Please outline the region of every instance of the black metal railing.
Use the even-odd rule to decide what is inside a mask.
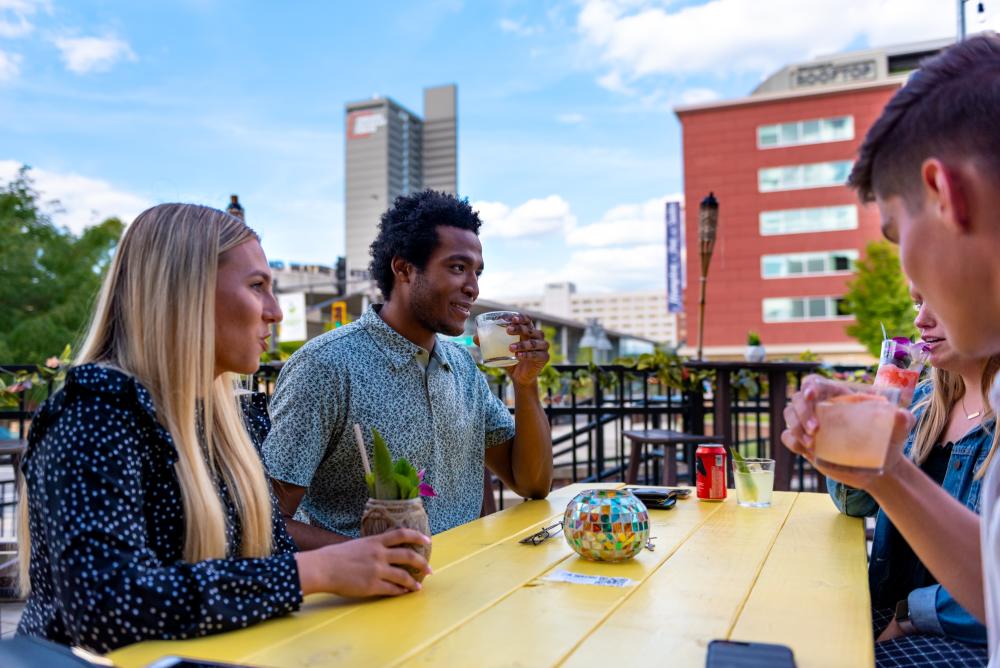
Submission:
[[[777,439],[784,424],[783,411],[788,395],[797,389],[803,376],[820,366],[816,363],[789,363],[689,362],[685,366],[690,372],[703,374],[705,380],[683,392],[660,383],[654,370],[639,370],[622,366],[554,365],[558,380],[548,379],[542,402],[553,432],[553,445],[557,485],[623,479],[629,456],[623,432],[632,429],[664,428],[696,435],[711,435],[746,456],[774,457],[778,462],[775,489],[824,491],[824,481],[804,459],[793,457]],[[17,407],[0,410],[0,425],[16,425],[17,434],[24,439],[33,412],[52,389],[50,382],[21,395]],[[281,364],[267,364],[247,380],[249,390],[272,394]],[[13,531],[7,509],[15,500],[5,486],[14,482],[0,476],[0,536]],[[504,374],[490,375],[491,387],[513,412],[512,390]],[[646,482],[655,479],[655,469],[646,458],[641,469]],[[36,368],[21,365],[0,366],[0,375]],[[682,457],[680,473],[690,475],[689,449]],[[494,478],[499,507],[503,508],[503,485]],[[866,367],[836,367],[844,375]]]
[[[690,372],[699,372],[705,380],[685,392],[659,384],[654,370],[638,370],[622,366],[588,367],[577,365],[556,365],[559,392],[549,389],[542,400],[553,431],[556,484],[622,479],[628,463],[623,432],[629,429],[665,428],[694,435],[710,435],[746,456],[770,457],[777,460],[776,489],[825,491],[825,482],[804,459],[792,456],[779,442],[784,423],[783,411],[789,394],[798,389],[803,376],[820,366],[810,362],[748,364],[733,362],[689,362],[685,366]],[[491,383],[498,396],[512,407],[512,391],[504,376],[491,376]],[[680,473],[687,472],[690,481],[692,447],[683,449]],[[648,458],[641,463],[646,481],[655,479],[656,469],[650,470]],[[503,506],[503,488],[500,480],[494,480],[499,507]],[[589,383],[579,383],[581,374],[589,378]]]

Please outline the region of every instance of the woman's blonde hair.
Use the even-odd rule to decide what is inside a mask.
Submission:
[[[258,236],[238,218],[208,207],[188,204],[162,204],[142,212],[126,231],[119,244],[102,287],[91,324],[74,364],[96,363],[110,365],[134,376],[151,393],[159,421],[170,431],[179,457],[175,467],[183,504],[186,533],[183,555],[188,563],[228,556],[226,516],[214,478],[224,478],[238,515],[241,532],[241,557],[262,557],[272,553],[272,509],[267,477],[244,424],[236,393],[238,377],[230,372],[215,376],[215,305],[217,270],[221,254]],[[25,484],[22,485],[19,525],[19,566],[22,590],[27,590],[30,552]]]
[[[934,446],[940,442],[947,428],[951,410],[964,396],[967,388],[959,374],[936,368],[932,370],[932,390],[919,402],[914,406],[914,411],[924,410],[919,422],[910,455],[918,465],[926,460]],[[989,393],[993,380],[1000,368],[1000,356],[989,357],[984,368],[979,390],[983,398],[983,413],[981,418],[984,425],[996,417],[989,402]],[[976,480],[983,476],[994,456],[1000,441],[1000,432],[994,420],[991,447],[982,465],[976,473]]]

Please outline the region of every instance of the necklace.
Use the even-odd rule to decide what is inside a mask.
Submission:
[[[961,399],[961,403],[963,411],[966,414],[966,418],[969,420],[975,419],[981,415],[981,411],[977,411],[969,413],[965,405],[964,400],[964,395]]]

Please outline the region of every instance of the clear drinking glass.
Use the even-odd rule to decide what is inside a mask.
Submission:
[[[733,460],[734,478],[738,505],[746,507],[762,508],[771,506],[773,492],[775,463],[774,459],[756,458],[744,458],[741,462]]]
[[[899,404],[905,407],[909,407],[921,373],[929,358],[929,354],[922,343],[914,343],[905,338],[885,339],[881,347],[880,361],[874,384],[878,388],[895,388],[900,391]]]
[[[506,311],[496,311],[481,314],[476,317],[476,324],[483,364],[488,367],[506,367],[516,365],[518,361],[514,353],[510,351],[510,346],[519,341],[519,336],[507,334],[506,329],[511,322],[511,318],[517,313]]]
[[[815,454],[817,461],[831,468],[852,471],[879,473],[883,470],[891,439],[900,393],[899,388],[875,388],[875,392],[859,392],[842,395],[817,403],[816,412],[819,428],[815,435]]]

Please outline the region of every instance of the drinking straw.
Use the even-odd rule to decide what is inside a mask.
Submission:
[[[880,322],[880,325],[882,330],[883,336],[883,340],[888,340],[888,336],[885,328],[884,323]]]
[[[371,473],[371,469],[364,442],[360,425],[356,423],[353,426],[356,443],[358,447],[365,473],[367,475]]]

